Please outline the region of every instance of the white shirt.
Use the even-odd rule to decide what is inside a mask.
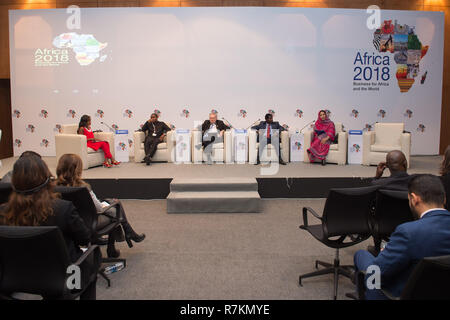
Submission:
[[[420,217],[421,218],[426,214],[429,212],[437,210],[446,210],[442,208],[433,208],[431,209],[430,209],[422,213]]]

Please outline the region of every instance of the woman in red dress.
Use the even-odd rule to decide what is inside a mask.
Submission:
[[[105,160],[102,166],[109,168],[114,165],[118,165],[121,163],[114,159],[110,151],[110,147],[108,141],[100,141],[95,139],[93,133],[91,129],[91,118],[87,115],[83,115],[81,118],[79,123],[78,134],[84,134],[87,138],[87,146],[92,149],[96,151],[99,149],[103,150],[105,156]]]
[[[324,166],[325,164],[326,157],[329,151],[331,142],[335,140],[335,126],[333,122],[329,119],[325,110],[321,110],[315,123],[314,128],[314,135],[311,147],[307,150],[310,162],[320,161]]]

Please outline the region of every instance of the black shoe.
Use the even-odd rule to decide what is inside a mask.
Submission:
[[[118,258],[120,255],[120,251],[119,249],[115,249],[107,248],[107,256],[110,258]]]
[[[150,166],[151,162],[150,158],[149,160],[148,158],[145,162],[147,166]]]
[[[146,234],[138,234],[133,231],[133,233],[128,235],[125,235],[125,239],[130,249],[131,248],[133,247],[132,241],[138,243],[144,240],[146,236],[144,235]]]
[[[326,160],[321,160],[322,167],[323,166],[327,165],[326,164]]]
[[[284,161],[280,159],[279,162],[279,164],[284,165],[286,165],[286,161],[285,163]]]

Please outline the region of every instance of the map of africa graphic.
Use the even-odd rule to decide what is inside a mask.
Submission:
[[[74,51],[76,60],[81,66],[85,66],[89,65],[99,58],[100,62],[102,62],[106,59],[106,55],[100,56],[100,51],[107,47],[107,43],[102,43],[97,40],[93,35],[89,34],[78,34],[73,32],[71,33],[64,33],[54,38],[53,45],[58,48],[70,48]]]
[[[374,37],[373,42],[374,46],[378,52],[389,52],[394,54],[394,59],[397,65],[396,76],[400,90],[400,92],[408,92],[414,83],[420,71],[420,62],[427,52],[429,48],[428,44],[424,47],[414,31],[415,27],[404,24],[405,25],[399,25],[395,19],[395,24],[392,24],[392,20],[385,20],[379,29],[374,32]],[[427,71],[422,76],[421,81],[422,85],[425,82]]]

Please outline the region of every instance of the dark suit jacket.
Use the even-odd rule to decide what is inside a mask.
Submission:
[[[408,184],[410,180],[415,175],[410,175],[406,172],[398,172],[391,174],[391,177],[376,179],[374,178],[371,183],[372,185],[377,186],[384,189],[394,190],[407,191],[408,189]]]
[[[399,225],[391,236],[385,248],[374,260],[374,265],[380,266],[381,276],[381,287],[387,290],[395,296],[400,296],[409,276],[417,263],[424,257],[429,257],[445,255],[450,255],[450,212],[446,210],[442,209],[429,212],[420,219]]]
[[[251,129],[259,130],[262,129],[267,129],[267,122],[265,121],[261,121],[258,125],[254,126],[251,127]],[[276,123],[275,121],[270,124],[272,130],[273,129],[277,129],[281,131],[285,131],[286,129],[277,122]]]
[[[81,245],[88,245],[91,237],[91,232],[80,217],[72,202],[59,199],[55,199],[53,206],[53,215],[49,216],[47,220],[41,226],[57,226],[61,231],[65,241],[71,259],[74,263],[83,253],[79,247]],[[0,206],[0,211],[5,210],[6,204]]]
[[[229,129],[231,128],[224,124],[224,122],[220,120],[216,120],[216,122],[215,122],[217,130],[220,131]],[[209,120],[205,120],[203,124],[202,125],[202,136],[205,132],[205,131],[209,129],[211,125],[211,123]]]
[[[446,193],[446,208],[449,209],[450,207],[450,173],[447,174],[441,177],[441,179],[443,183]]]
[[[171,128],[167,126],[164,122],[158,121],[152,124],[148,121],[146,121],[142,128],[142,131],[146,133],[146,135],[151,137],[155,130],[156,136],[156,138],[158,138],[164,133],[168,133],[166,132],[171,131]]]

